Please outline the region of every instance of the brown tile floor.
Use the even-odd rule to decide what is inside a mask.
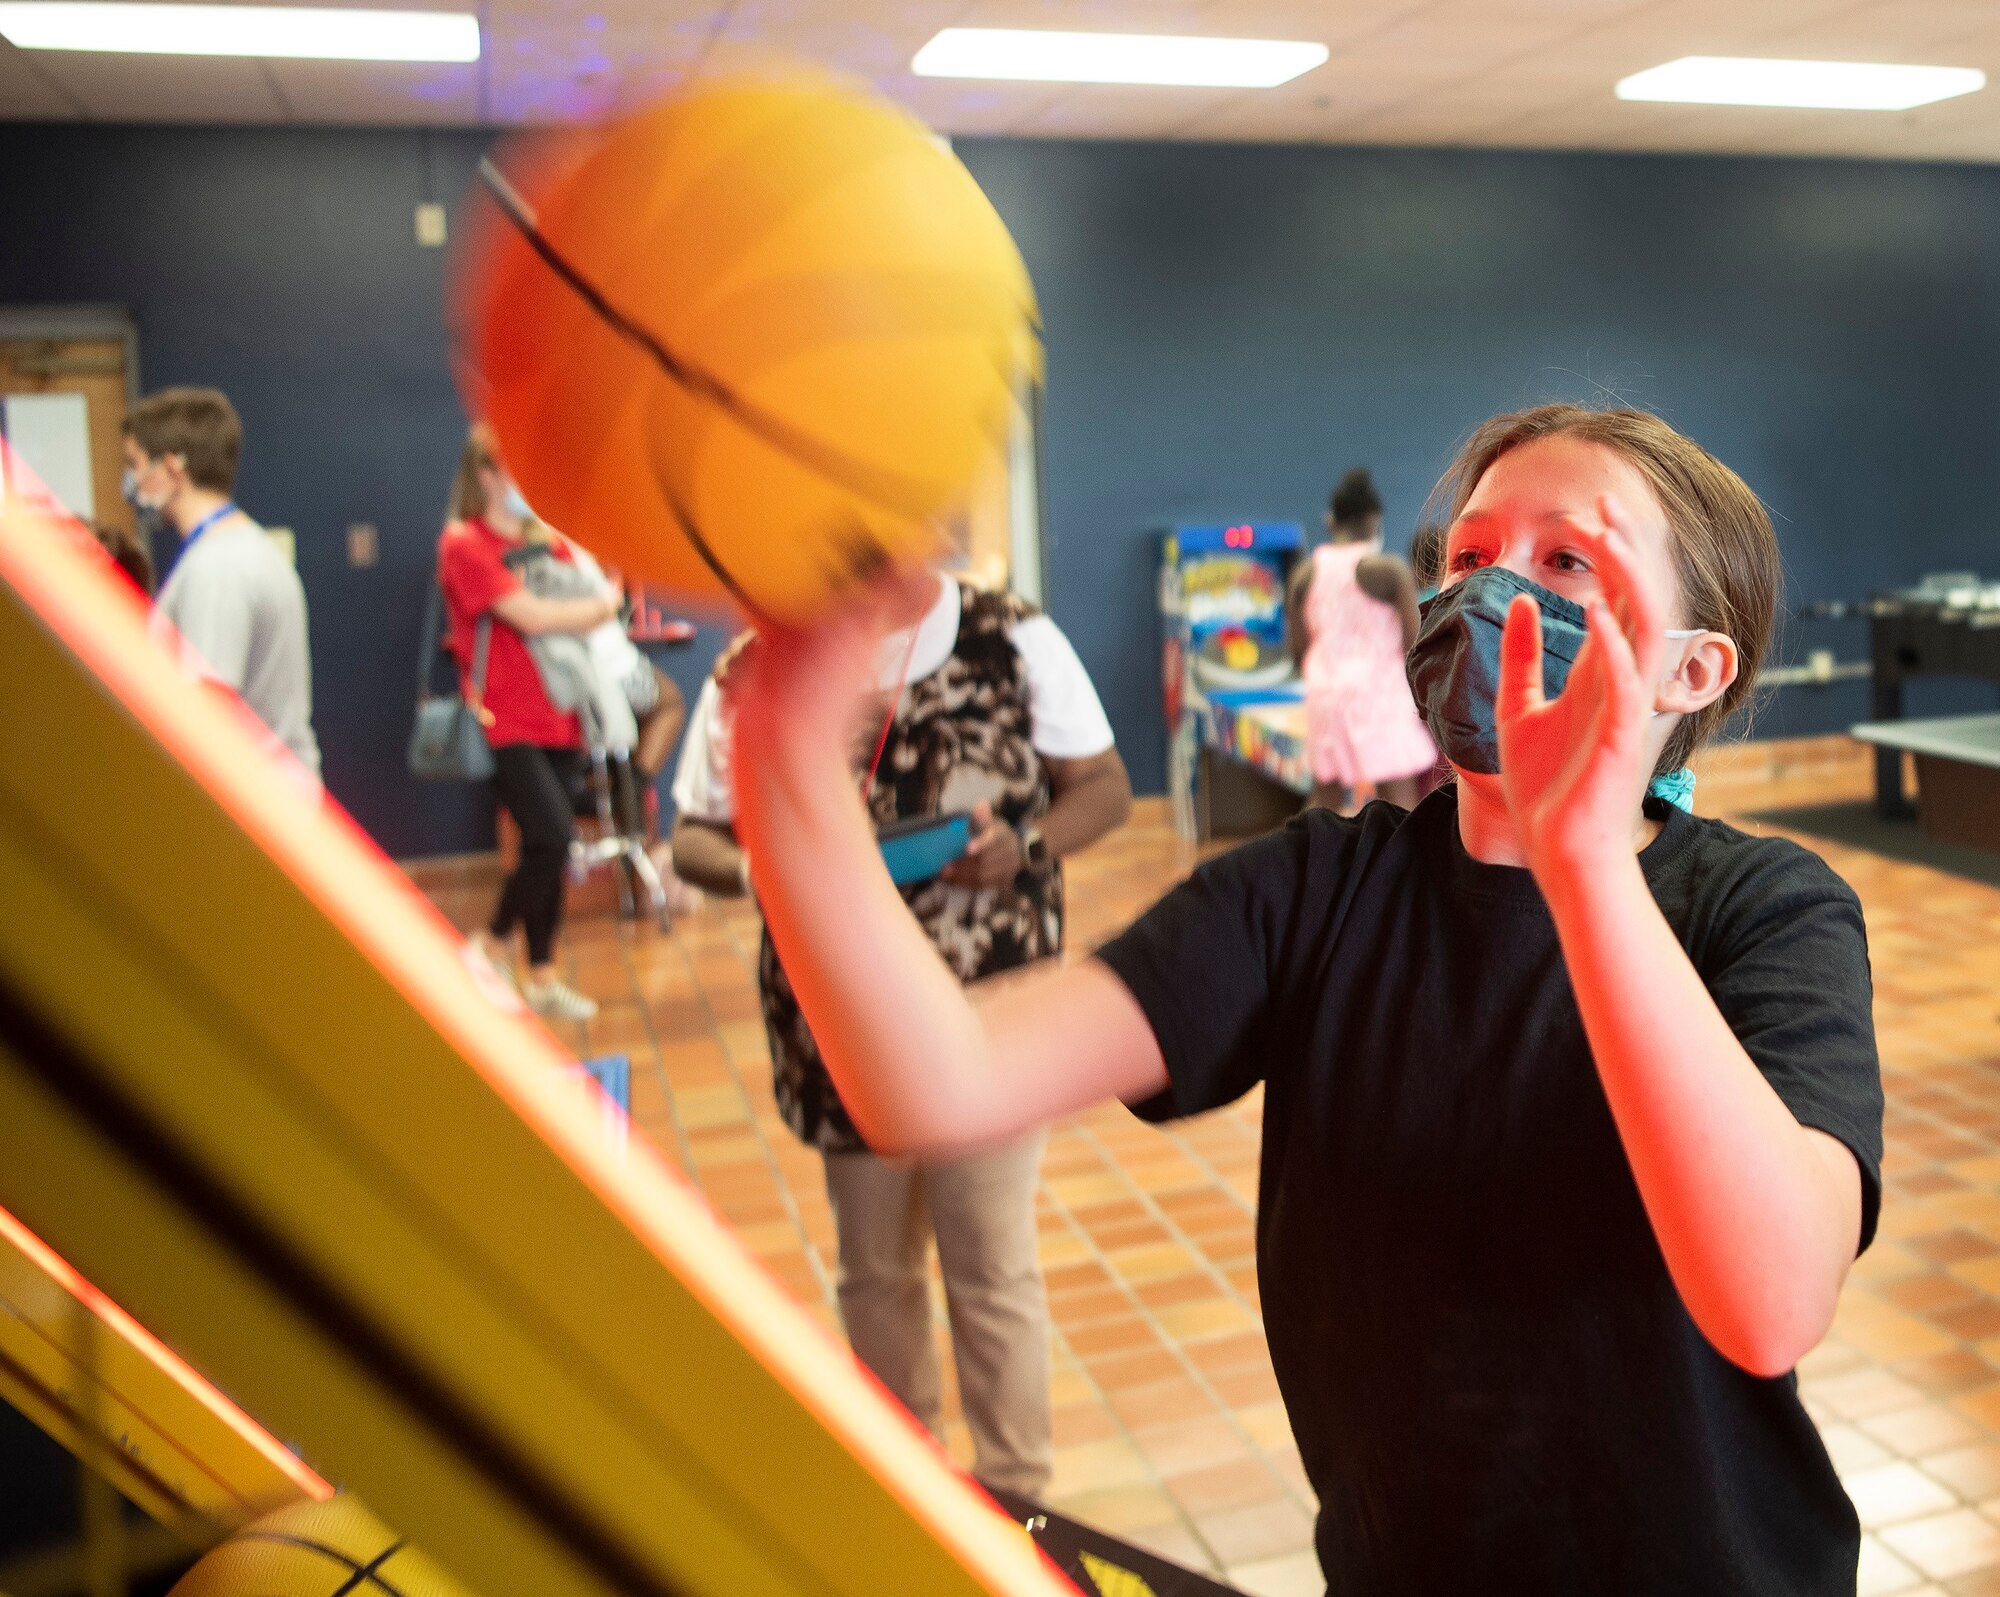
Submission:
[[[1868,914],[1888,1101],[1887,1195],[1879,1242],[1854,1270],[1831,1337],[1803,1363],[1802,1386],[1866,1526],[1860,1594],[2000,1593],[2000,890],[1804,838],[1856,887]],[[1259,1107],[1255,1101],[1164,1131],[1108,1107],[1063,1123],[1050,1138],[1038,1213],[1053,1310],[1057,1465],[1051,1500],[1061,1510],[1268,1597],[1322,1590],[1309,1544],[1311,1501],[1276,1393],[1263,1337],[1251,1254]],[[633,1060],[634,1119],[813,1314],[832,1326],[832,1224],[815,1156],[795,1143],[775,1115],[754,986],[757,919],[745,905],[712,904],[666,933],[580,917],[565,942],[574,979],[605,1007],[568,1039],[582,1052],[626,1051]],[[1190,866],[1194,854],[1170,835],[1159,805],[1145,805],[1134,823],[1072,865],[1073,945],[1085,948],[1139,911]],[[1838,744],[1752,746],[1710,763],[1699,799],[1703,812],[1730,814],[1864,793],[1866,764]],[[460,926],[472,926],[491,906],[490,864],[418,866],[417,878]],[[953,1422],[950,1447],[967,1458],[963,1425]]]

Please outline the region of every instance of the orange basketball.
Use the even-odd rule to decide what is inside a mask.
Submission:
[[[494,163],[519,201],[487,201],[462,285],[470,405],[494,423],[508,466],[538,514],[632,577],[695,596],[730,592],[755,613],[797,623],[819,613],[857,576],[935,554],[981,473],[999,469],[1021,397],[1041,366],[1032,284],[1006,227],[962,164],[911,116],[884,101],[816,77],[714,80],[590,138],[505,152]]]
[[[173,1587],[167,1597],[471,1597],[456,1580],[377,1521],[360,1502],[343,1494],[325,1502],[298,1502],[274,1512],[239,1531],[207,1554]]]

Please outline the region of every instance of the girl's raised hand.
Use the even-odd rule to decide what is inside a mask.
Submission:
[[[802,628],[763,623],[755,634],[735,644],[718,665],[718,679],[736,722],[738,748],[754,759],[785,761],[789,755],[834,756],[845,767],[864,701],[874,690],[872,679],[882,637],[921,618],[936,592],[936,575],[920,568],[895,572],[874,582],[829,616]]]
[[[1526,594],[1515,599],[1506,619],[1496,708],[1503,790],[1521,847],[1537,874],[1590,866],[1631,849],[1649,776],[1646,745],[1665,642],[1665,610],[1639,564],[1630,518],[1617,500],[1607,495],[1598,503],[1603,529],[1578,528],[1583,548],[1599,580],[1600,595],[1587,602],[1588,636],[1557,699],[1544,698],[1540,607]]]

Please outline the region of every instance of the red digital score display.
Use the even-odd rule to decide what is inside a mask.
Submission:
[[[1224,534],[1225,544],[1230,548],[1247,549],[1254,545],[1254,531],[1251,525],[1227,527]]]

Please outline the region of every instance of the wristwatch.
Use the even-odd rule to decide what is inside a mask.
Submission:
[[[1024,869],[1031,872],[1044,873],[1054,862],[1054,857],[1039,826],[1031,821],[1017,828]]]

